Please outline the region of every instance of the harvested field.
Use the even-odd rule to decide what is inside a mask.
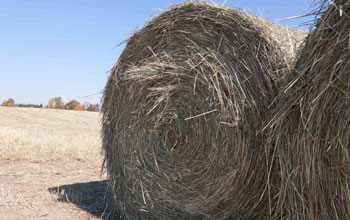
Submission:
[[[106,192],[107,186],[104,175],[100,176],[102,162],[100,136],[100,114],[92,112],[71,111],[42,109],[0,107],[0,220],[27,220],[32,219],[39,220],[84,219],[88,220],[111,219],[114,214],[114,219],[118,219],[116,212],[110,214],[111,210]]]

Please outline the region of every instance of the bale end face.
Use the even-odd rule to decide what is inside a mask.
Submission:
[[[269,108],[277,92],[278,78],[287,67],[281,47],[266,31],[268,24],[243,12],[237,10],[196,3],[186,3],[175,7],[157,17],[130,38],[124,51],[109,78],[104,94],[103,109],[103,145],[110,182],[121,210],[126,219],[253,219],[262,219],[269,215],[274,206],[276,191],[273,186],[275,180],[267,178],[272,166],[271,158],[272,150],[265,142],[266,136],[260,130],[268,114]]]

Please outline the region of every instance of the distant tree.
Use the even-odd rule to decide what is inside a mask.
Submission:
[[[7,105],[7,106],[12,107],[16,106],[15,105],[15,103],[14,99],[10,98],[9,100],[8,98]]]
[[[86,110],[79,102],[75,100],[72,100],[65,105],[65,109],[70,110],[77,110],[86,111]]]
[[[61,97],[57,97],[55,98],[56,108],[59,109],[64,109],[64,102],[63,102]]]
[[[82,106],[86,109],[88,109],[91,104],[92,103],[90,103],[86,101],[87,102],[84,102]]]
[[[1,106],[14,107],[16,106],[15,103],[14,99],[10,98],[8,100],[3,102]]]
[[[48,108],[57,109],[64,109],[65,107],[64,103],[63,102],[61,97],[54,97],[56,98],[51,98],[48,102]]]
[[[65,105],[65,109],[70,110],[72,110],[80,103],[75,100],[72,100]]]
[[[34,108],[42,108],[43,106],[41,103],[40,105],[34,104],[16,104],[17,107],[21,107]]]
[[[85,106],[83,106],[79,104],[80,105],[78,105],[72,110],[76,110],[85,111],[87,110],[83,107]]]
[[[90,106],[86,109],[89,111],[93,111],[98,112],[100,111],[100,108],[98,104],[93,104],[89,105]]]
[[[48,102],[48,106],[47,104],[48,108],[50,108],[54,109],[55,107],[55,102],[54,98],[51,98]]]

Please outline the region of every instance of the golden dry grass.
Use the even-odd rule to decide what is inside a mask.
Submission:
[[[52,220],[65,219],[69,220],[80,219],[108,219],[104,216],[106,202],[105,195],[107,188],[105,181],[105,175],[101,175],[101,167],[103,159],[101,152],[100,129],[100,114],[95,112],[70,111],[46,109],[20,108],[0,107],[0,220],[39,219]]]
[[[40,161],[53,160],[67,158],[74,158],[80,160],[86,160],[100,155],[101,144],[100,137],[100,114],[95,112],[71,111],[48,109],[20,108],[0,107],[0,160],[35,160]]]

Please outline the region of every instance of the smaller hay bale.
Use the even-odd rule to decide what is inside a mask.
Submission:
[[[288,82],[281,88],[278,100],[277,112],[271,122],[272,128],[271,136],[276,145],[278,158],[281,165],[281,189],[279,197],[280,204],[278,216],[282,214],[281,218],[292,219],[318,219],[322,220],[339,219],[350,219],[350,108],[350,47],[349,43],[350,25],[350,0],[337,0],[333,2],[321,0],[318,11],[318,17],[313,29],[307,38],[297,60],[293,74],[289,75]]]
[[[187,3],[178,5],[156,17],[129,39],[126,47],[110,75],[105,89],[102,109],[103,117],[103,146],[110,184],[124,219],[266,219],[274,208],[276,190],[273,185],[273,178],[268,179],[271,168],[271,151],[270,146],[265,145],[266,134],[259,132],[269,112],[269,107],[277,93],[278,80],[289,69],[282,46],[270,34],[270,25],[239,10],[197,3]]]

